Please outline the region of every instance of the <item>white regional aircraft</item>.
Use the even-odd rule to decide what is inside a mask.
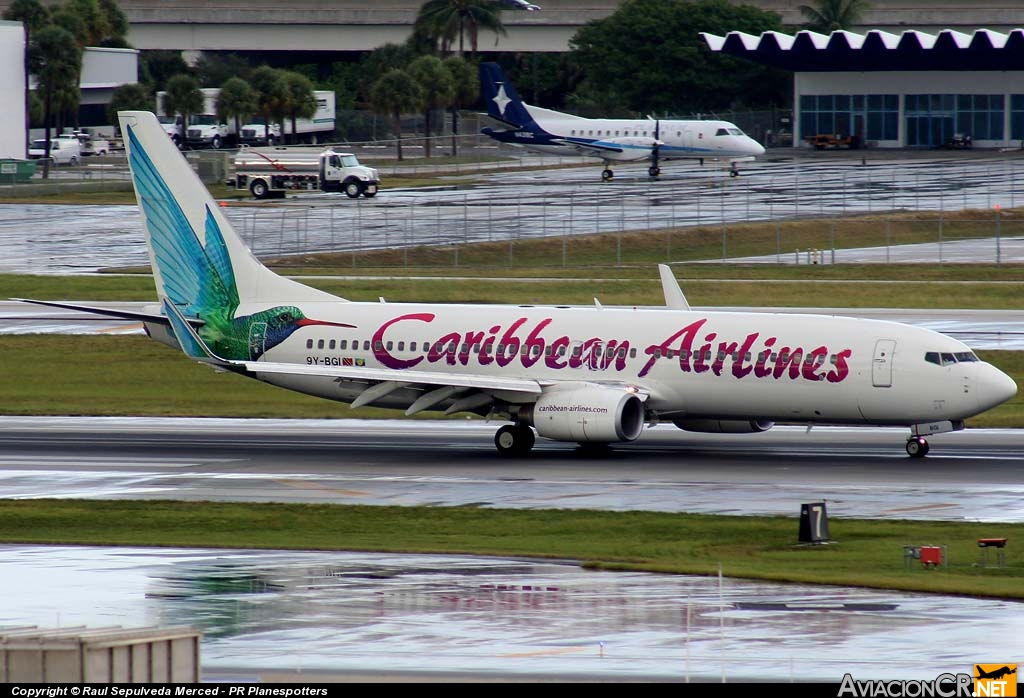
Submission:
[[[683,430],[739,434],[765,431],[777,421],[810,425],[909,425],[906,451],[920,457],[929,450],[925,435],[962,429],[965,419],[1004,402],[1016,393],[1014,381],[958,341],[933,331],[896,323],[845,317],[691,310],[667,267],[661,266],[665,308],[564,307],[350,302],[272,273],[251,254],[152,113],[131,111],[119,115],[161,307],[140,315],[59,302],[54,305],[143,321],[149,335],[218,370],[228,370],[288,389],[352,404],[397,408],[410,415],[426,410],[499,416],[510,422],[496,430],[495,443],[500,455],[526,455],[536,437],[587,444],[627,443],[640,437],[646,423],[671,422]]]
[[[602,179],[608,181],[614,177],[612,162],[650,160],[648,173],[652,178],[660,176],[662,161],[683,159],[698,160],[703,166],[705,159],[729,162],[731,176],[738,175],[737,162],[751,160],[764,154],[766,149],[732,123],[718,120],[592,119],[541,108],[524,103],[496,63],[480,63],[480,78],[484,100],[491,118],[509,127],[503,130],[485,128],[481,131],[495,140],[542,153],[560,155],[575,154],[600,158],[604,164]]]

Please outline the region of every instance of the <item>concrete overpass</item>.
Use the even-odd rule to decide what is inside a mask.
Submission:
[[[368,51],[387,43],[400,43],[407,40],[421,0],[231,0],[120,0],[132,26],[128,40],[139,49],[226,50],[277,50]],[[970,31],[979,28],[1006,30],[1024,25],[1024,8],[1018,0],[873,0],[860,30],[872,28],[899,32],[905,29],[936,31],[946,28]],[[505,11],[502,16],[509,36],[500,38],[491,33],[481,33],[478,49],[517,52],[559,52],[567,50],[569,39],[587,22],[608,16],[621,5],[621,0],[540,0],[541,12]],[[735,4],[747,4],[779,13],[784,23],[798,25],[805,21],[798,8],[802,4],[810,4],[810,0],[729,0]]]
[[[372,50],[386,43],[405,42],[423,0],[195,0],[119,0],[130,22],[129,41],[137,49],[166,49],[192,52],[211,51],[298,51],[355,52]],[[946,28],[969,32],[981,27],[1001,31],[1024,26],[1024,7],[1019,0],[873,0],[856,32],[877,29],[898,32],[911,28],[935,33]],[[570,38],[587,22],[606,17],[621,5],[621,0],[535,0],[543,9],[539,12],[508,10],[502,14],[509,36],[500,38],[489,32],[480,33],[479,46],[480,51],[537,52],[566,52]],[[798,8],[811,0],[728,0],[733,3],[751,5],[779,13],[787,25],[800,25],[804,20]],[[10,4],[10,0],[0,0],[0,12]]]

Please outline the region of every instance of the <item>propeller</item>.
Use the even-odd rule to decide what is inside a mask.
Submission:
[[[653,177],[660,175],[659,160],[659,152],[661,143],[660,138],[660,120],[655,119],[654,138],[654,143],[651,152],[651,165],[649,169],[649,174]]]

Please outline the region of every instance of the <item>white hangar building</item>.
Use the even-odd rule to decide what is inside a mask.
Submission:
[[[860,34],[840,30],[827,35],[804,30],[791,35],[768,31],[758,36],[733,31],[724,36],[701,34],[711,50],[791,71],[794,75],[794,147],[808,147],[805,138],[819,134],[854,136],[869,147],[940,147],[967,136],[975,147],[1021,147],[1024,142],[1024,28],[1003,33],[981,28],[969,34],[947,29],[934,34],[910,30],[897,34],[875,30]]]

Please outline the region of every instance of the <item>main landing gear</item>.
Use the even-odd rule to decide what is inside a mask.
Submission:
[[[651,178],[657,178],[661,173],[660,167],[651,165],[648,170],[648,173]]]
[[[930,448],[927,440],[922,436],[912,436],[907,439],[906,450],[908,455],[915,458],[922,458],[929,452]]]
[[[730,177],[736,177],[740,174],[736,163],[732,163],[730,167],[730,172],[729,170]]]
[[[606,167],[601,174],[602,181],[610,181],[614,176],[613,171],[608,167]]]
[[[535,444],[535,436],[532,428],[525,424],[520,423],[515,425],[503,425],[495,434],[494,442],[499,454],[504,457],[519,457],[527,455]]]

